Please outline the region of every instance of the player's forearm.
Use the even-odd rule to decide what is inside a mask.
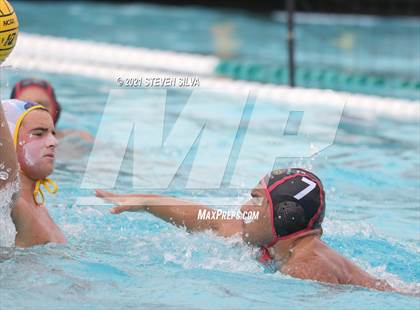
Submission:
[[[204,210],[211,211],[211,209],[197,203],[178,199],[170,197],[156,196],[147,198],[144,209],[157,217],[177,226],[185,227],[190,231],[198,231],[212,229],[214,228],[211,222],[199,219],[198,214],[199,216],[200,209],[202,213]]]
[[[7,184],[16,180],[17,174],[17,160],[12,138],[9,130],[2,106],[0,104],[0,166],[0,173],[2,173],[2,178],[0,178],[0,188],[2,188]]]

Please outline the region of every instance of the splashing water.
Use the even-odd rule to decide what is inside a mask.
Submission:
[[[134,214],[110,215],[106,207],[80,206],[74,203],[76,198],[94,195],[80,187],[91,148],[74,139],[64,144],[54,177],[61,185],[61,191],[49,200],[49,213],[70,240],[67,245],[49,245],[16,250],[14,258],[0,264],[0,282],[1,308],[69,309],[84,308],[144,308],[249,309],[310,308],[321,309],[352,308],[418,309],[417,298],[347,286],[338,287],[263,272],[250,249],[241,245],[236,246],[206,233],[191,234],[162,222],[148,214]],[[323,238],[332,247],[373,275],[386,280],[394,286],[406,287],[408,293],[416,294],[420,276],[418,261],[419,248],[418,207],[419,203],[418,126],[386,120],[343,118],[334,144],[313,158],[281,159],[280,167],[300,167],[315,171],[324,183],[327,194],[327,207]],[[161,16],[161,9],[154,7],[123,6],[120,12],[115,6],[102,6],[116,18],[99,19],[93,7],[69,3],[67,20],[72,20],[79,15],[82,27],[108,26],[93,34],[73,32],[72,27],[46,27],[38,19],[26,18],[33,32],[84,39],[106,40],[133,45],[147,44],[151,47],[172,49],[187,32],[202,42],[199,48],[211,54],[206,37],[185,26],[185,20],[196,20],[195,10],[171,10],[167,30],[172,31],[165,41],[158,36],[147,37],[157,27],[150,18],[139,19],[139,16]],[[66,111],[60,121],[63,127],[85,129],[94,134],[98,128],[110,85],[78,76],[50,75],[45,72],[44,77],[61,86],[60,96]],[[250,47],[240,50],[260,56],[261,30],[278,37],[279,25],[240,16],[236,19],[240,30],[241,40]],[[385,20],[374,19],[372,28],[385,35],[391,33],[409,43],[416,27],[401,26],[400,32],[390,31]],[[266,110],[260,130],[253,140],[262,141],[270,134],[270,124],[276,120],[277,105]],[[115,189],[122,192],[132,188],[131,155],[127,158],[130,169],[123,167]],[[313,36],[308,27],[329,35],[353,26],[324,26],[315,23],[302,27],[301,34]],[[18,1],[21,16],[29,15],[41,5]],[[45,8],[51,17],[48,22],[62,23],[67,15],[55,14],[57,9],[49,5]],[[274,145],[260,145],[255,158],[266,159]],[[226,16],[208,13],[199,15],[202,22],[212,23]],[[113,130],[113,137],[106,145],[116,144],[123,135],[121,130]],[[372,38],[358,25],[356,30],[364,41]],[[279,43],[263,51],[278,55]],[[241,188],[245,186],[248,168],[253,173],[253,165],[239,172],[245,178]],[[197,45],[185,44],[179,49],[197,51]],[[165,172],[166,164],[154,167],[157,174]],[[331,56],[341,60],[334,50],[323,49]],[[115,21],[121,29],[117,32],[105,31],[114,27]],[[305,40],[306,44],[318,48],[313,40]],[[411,59],[400,55],[389,60]],[[103,170],[113,168],[105,161]],[[133,21],[142,27],[132,28]],[[146,31],[138,37],[139,28]],[[29,72],[23,72],[18,76],[23,78]],[[208,110],[214,109],[214,104],[209,103]],[[308,55],[308,62],[317,62]],[[220,143],[227,143],[222,135]],[[182,14],[177,25],[177,14]],[[221,126],[216,122],[208,126]],[[391,93],[386,89],[382,95]],[[201,201],[207,197],[196,197]]]
[[[6,181],[9,177],[9,174],[5,171],[0,171],[0,180]]]
[[[0,204],[0,248],[9,248],[14,246],[16,230],[11,218],[11,208],[13,204],[13,199],[19,189],[19,183],[18,179],[13,182],[7,183],[5,187],[0,190],[0,197],[2,197]]]
[[[11,169],[10,168],[6,168],[4,163],[1,163],[0,166],[0,180],[1,180],[5,181],[9,179],[9,174],[11,171]]]

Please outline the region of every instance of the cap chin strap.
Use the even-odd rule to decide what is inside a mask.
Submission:
[[[50,194],[56,194],[59,188],[57,184],[52,180],[48,178],[46,178],[42,180],[38,180],[36,183],[35,188],[33,195],[35,201],[37,205],[42,205],[45,203],[45,199],[44,194],[41,188],[42,185]]]
[[[273,205],[268,187],[264,179],[262,179],[261,182],[264,188],[265,193],[269,204],[270,210],[270,215],[271,224],[273,239],[270,243],[263,247],[264,248],[266,249],[274,245],[280,238],[277,234],[274,223],[274,210]]]
[[[261,182],[264,188],[265,193],[269,204],[271,216],[270,215],[272,227],[273,240],[268,244],[260,247],[261,253],[259,260],[261,263],[265,263],[272,260],[273,259],[268,249],[274,245],[280,239],[277,235],[274,225],[274,212],[271,197],[266,182],[262,178]]]

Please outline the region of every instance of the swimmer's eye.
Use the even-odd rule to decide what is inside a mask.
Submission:
[[[43,132],[35,132],[33,133],[32,134],[32,135],[37,136],[39,137],[43,135]]]
[[[32,130],[31,134],[35,136],[41,137],[42,136],[47,132],[48,132],[48,130],[44,128],[37,128],[33,130]]]
[[[260,206],[261,205],[262,197],[257,194],[253,193],[251,193],[251,197],[252,197],[250,200],[251,203],[256,206]]]

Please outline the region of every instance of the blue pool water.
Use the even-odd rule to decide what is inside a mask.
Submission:
[[[99,309],[134,307],[214,309],[222,307],[240,309],[276,309],[280,307],[302,307],[309,304],[316,308],[372,308],[415,308],[420,299],[393,293],[382,293],[354,287],[338,287],[266,273],[255,260],[255,251],[233,240],[229,242],[205,233],[191,235],[145,214],[110,215],[105,206],[77,206],[74,199],[93,195],[92,191],[80,189],[91,146],[76,139],[65,139],[62,143],[54,179],[60,184],[61,189],[58,195],[50,199],[50,212],[70,241],[67,246],[51,245],[16,251],[14,257],[0,264],[0,292],[2,309],[21,309],[30,305],[35,309],[87,309],[93,306]],[[312,159],[295,160],[293,164],[312,169],[323,179],[327,194],[327,213],[324,228],[324,241],[374,275],[385,279],[409,293],[419,292],[419,190],[420,186],[419,159],[419,128],[417,123],[405,123],[384,119],[371,121],[356,119],[344,116],[333,145]],[[108,83],[76,77],[39,74],[57,83],[64,110],[59,128],[75,127],[96,133],[107,96]],[[115,191],[130,191],[131,171],[123,165]],[[211,201],[209,193],[203,192],[196,194],[196,200]],[[243,193],[231,198],[232,202],[245,200],[247,195]],[[182,195],[184,191],[175,189],[169,194]],[[261,157],[268,151],[261,148]],[[262,127],[261,136],[267,130]]]
[[[287,52],[286,43],[287,27],[285,15],[281,13],[263,16],[237,11],[222,11],[191,7],[168,7],[134,4],[117,5],[92,3],[86,4],[78,2],[70,3],[64,2],[17,2],[15,8],[20,17],[21,30],[25,32],[112,43],[183,52],[217,55],[224,58],[276,67],[287,66]],[[419,99],[420,68],[420,39],[419,18],[407,18],[359,17],[335,15],[297,14],[296,19],[296,62],[298,68],[308,68],[315,71],[320,70],[338,71],[344,74],[356,74],[408,81],[418,85],[406,88],[394,83],[380,90],[373,86],[363,88],[353,85],[338,89],[372,94],[413,99]]]
[[[244,246],[236,240],[227,241],[207,233],[191,234],[160,221],[148,214],[134,213],[111,216],[105,206],[82,206],[75,204],[75,198],[93,195],[91,191],[79,189],[91,150],[91,144],[70,137],[62,141],[53,179],[61,185],[59,195],[49,198],[51,215],[63,230],[69,241],[67,245],[52,245],[16,250],[12,258],[0,263],[0,309],[114,309],[118,308],[197,309],[261,309],[302,308],[379,309],[416,309],[419,305],[419,298],[395,293],[384,293],[351,286],[333,286],[265,272],[255,259],[255,250]],[[332,247],[375,276],[385,279],[408,293],[420,293],[419,243],[420,239],[420,158],[420,124],[387,119],[357,118],[344,114],[333,145],[313,158],[284,161],[283,165],[293,164],[312,169],[323,180],[327,195],[327,211],[324,223],[324,240]],[[18,78],[35,75],[51,80],[56,87],[64,111],[58,129],[77,128],[96,134],[111,85],[107,82],[79,77],[7,70],[2,77],[7,86],[3,97]],[[156,34],[145,32],[141,37],[129,34],[114,36],[119,43],[200,52],[212,52],[210,48],[191,37],[183,42],[167,27],[157,32],[169,38],[159,41],[154,39]],[[100,40],[106,40],[106,34],[102,30],[94,31],[94,22],[89,17],[90,30],[79,34],[83,20],[72,28],[65,27],[57,15],[50,14],[51,18],[57,18],[57,28],[39,29],[29,13],[34,5],[16,3],[16,9],[21,9],[32,25],[24,31],[38,32]],[[114,190],[124,192],[131,180],[130,159],[129,155]],[[72,8],[65,14],[83,15],[84,9],[93,11],[93,5],[67,5]],[[209,192],[196,193],[196,200],[210,201]],[[247,200],[245,192],[229,198],[234,202]],[[263,137],[269,132],[269,128],[262,125],[259,134]],[[120,13],[128,14],[135,9],[126,5]],[[179,188],[168,192],[174,195],[185,194]],[[267,103],[271,109],[283,109],[280,105]],[[263,146],[257,155],[265,156],[268,151]],[[94,19],[95,23],[109,24],[109,20]],[[144,7],[152,12],[160,12],[156,7]],[[48,10],[55,10],[55,6],[44,5]],[[103,5],[100,10],[111,10],[109,6]],[[193,17],[196,9],[186,10]],[[408,65],[404,74],[411,74]],[[262,30],[267,21],[261,20]],[[267,111],[267,119],[274,117]]]

